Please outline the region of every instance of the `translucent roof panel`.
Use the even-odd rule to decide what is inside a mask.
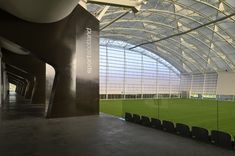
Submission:
[[[126,42],[122,41],[106,39],[107,38],[101,38],[100,41],[100,46],[103,47],[113,48],[121,50],[124,49],[128,52],[130,53],[132,52],[134,54],[140,54],[147,57],[157,61],[158,62],[164,66],[168,69],[175,73],[176,75],[180,75],[180,71],[167,61],[159,56],[141,47],[136,48],[133,50],[129,50],[129,46],[130,47],[134,46]]]
[[[131,45],[139,45],[143,48],[154,53],[163,58],[178,69],[182,73],[198,73],[211,72],[228,71],[235,72],[235,15],[216,22],[215,21],[235,13],[235,0],[153,0],[149,0],[147,4],[143,6],[139,12],[135,14],[124,8],[116,7],[109,7],[101,19],[100,24],[101,28],[107,25],[116,18],[124,14],[127,14],[101,31],[100,36],[103,38],[110,39],[112,43],[115,40],[122,41]],[[88,10],[97,17],[105,6],[90,4],[92,5],[88,5]],[[191,31],[185,34],[175,36],[164,40],[159,40],[169,36],[185,32],[187,31]],[[191,30],[202,25],[206,25],[192,31]],[[144,43],[151,42],[153,41],[158,41],[147,44],[141,44]],[[206,23],[213,22],[210,24]]]

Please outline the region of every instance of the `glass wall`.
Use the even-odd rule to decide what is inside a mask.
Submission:
[[[189,96],[188,98],[207,99],[216,99],[216,91],[218,75],[217,73],[200,73],[196,74],[181,74],[180,83],[180,92],[188,92]]]
[[[141,116],[147,116],[151,118],[156,118],[162,120],[166,120],[170,121],[174,123],[182,123],[187,125],[190,127],[195,126],[207,129],[210,133],[211,130],[217,130],[225,132],[230,134],[235,137],[235,125],[233,124],[235,120],[235,101],[222,101],[218,100],[198,99],[181,99],[122,99],[102,100],[100,101],[101,111],[105,113],[120,117],[124,117],[125,111],[133,114],[137,114]]]
[[[128,50],[118,45],[122,41],[116,41],[117,43],[104,44],[100,46],[100,99],[132,99],[155,98],[177,98],[181,97],[185,98],[183,94],[185,93],[187,94],[186,98],[209,99],[216,99],[216,86],[217,82],[218,74],[214,72],[212,73],[202,73],[188,74],[181,73],[175,68],[163,59],[156,55],[146,50],[139,48],[135,51]]]
[[[136,51],[132,51],[124,48],[119,47],[113,43],[108,45],[102,45],[100,48],[100,95],[101,99],[137,99],[163,97],[161,98],[180,97],[179,87],[180,83],[180,72],[171,65],[161,58],[143,49],[140,49]]]
[[[157,118],[161,120],[167,120],[175,123],[182,123],[187,125],[190,127],[195,126],[207,129],[208,131],[215,130],[223,131],[230,134],[231,136],[235,136],[235,127],[233,123],[235,120],[235,106],[234,95],[228,96],[216,96],[218,73],[201,73],[187,74],[181,73],[175,68],[163,59],[158,56],[143,49],[137,49],[135,52],[123,47],[123,42],[118,41],[110,43],[102,44],[100,48],[100,95],[101,99],[100,104],[100,111],[106,113],[120,117],[124,117],[125,112],[147,116],[151,118]]]

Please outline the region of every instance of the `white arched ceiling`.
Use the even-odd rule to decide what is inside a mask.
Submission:
[[[138,14],[129,13],[106,28],[101,31],[101,37],[108,38],[112,40],[121,40],[129,43],[135,45],[156,40],[192,29],[202,25],[229,15],[235,13],[235,0],[149,0],[147,4],[143,6]],[[147,49],[157,54],[165,59],[183,73],[196,73],[226,71],[235,72],[235,15],[222,21],[212,24],[206,26],[180,36],[176,36],[160,42],[144,45],[143,48]],[[110,7],[103,16],[101,20],[101,27],[106,25],[127,11],[128,10],[116,7]],[[98,15],[104,7],[99,5],[89,5],[88,10],[95,15]]]

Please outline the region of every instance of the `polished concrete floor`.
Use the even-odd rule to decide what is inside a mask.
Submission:
[[[5,120],[0,122],[0,155],[3,156],[152,156],[156,155],[163,156],[234,156],[235,152],[220,148],[211,145],[198,142],[192,140],[149,128],[143,127],[139,125],[128,123],[117,118],[105,115],[98,116],[91,116],[70,118],[58,119],[28,118],[24,118],[17,120]]]
[[[45,105],[43,104],[32,104],[30,100],[28,100],[24,99],[22,96],[15,94],[17,93],[11,93],[10,91],[10,93],[1,109],[0,118],[0,120],[18,120],[24,118],[40,117],[44,117],[45,111]]]
[[[0,156],[235,156],[235,152],[224,149],[208,144],[206,144],[189,139],[170,134],[157,130],[126,122],[114,117],[102,114],[98,116],[89,116],[69,118],[53,119],[44,119],[42,115],[37,114],[40,111],[34,111],[37,115],[33,115],[31,107],[30,109],[15,109],[5,110],[0,113]]]

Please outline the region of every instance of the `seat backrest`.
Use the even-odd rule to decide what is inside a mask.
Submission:
[[[149,117],[145,116],[142,116],[141,119],[141,124],[145,126],[150,127],[151,126]]]
[[[199,127],[193,126],[192,129],[192,137],[197,140],[205,142],[209,142],[210,141],[209,138],[209,133],[207,129]]]
[[[142,124],[141,123],[140,115],[134,114],[133,115],[133,122],[138,124]]]
[[[175,133],[176,132],[175,129],[173,122],[169,121],[163,120],[162,125],[162,129],[167,132],[171,133]]]
[[[212,130],[211,133],[211,139],[212,143],[214,143],[216,145],[227,148],[231,148],[233,147],[232,138],[230,134],[220,131],[214,130]]]
[[[125,115],[125,120],[131,122],[133,122],[133,118],[131,113],[126,112]]]
[[[176,133],[181,136],[187,137],[191,137],[191,134],[189,126],[185,125],[186,124],[176,123],[176,127],[175,130],[176,128]]]
[[[158,129],[162,129],[162,125],[160,120],[155,118],[151,118],[151,127]]]

